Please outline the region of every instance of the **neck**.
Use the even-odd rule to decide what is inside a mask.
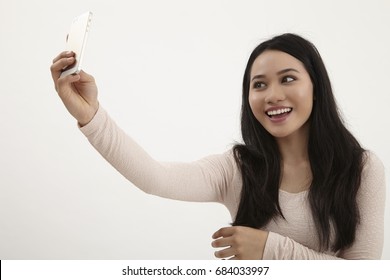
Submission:
[[[307,122],[300,130],[293,134],[286,137],[276,139],[281,155],[282,160],[284,164],[292,164],[294,165],[309,161],[308,150],[308,140],[309,136],[308,130],[309,126]]]

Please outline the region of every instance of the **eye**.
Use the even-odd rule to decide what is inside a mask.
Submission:
[[[290,83],[296,80],[296,78],[291,76],[286,76],[282,78],[282,83]]]
[[[258,81],[253,83],[253,88],[256,89],[261,89],[267,86],[266,85],[264,82]]]

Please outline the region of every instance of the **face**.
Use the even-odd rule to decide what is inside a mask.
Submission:
[[[250,82],[249,101],[250,106],[255,117],[270,134],[277,138],[282,138],[302,133],[307,135],[308,131],[308,122],[313,106],[313,86],[310,77],[303,64],[296,58],[284,52],[273,50],[267,50],[258,56],[252,65]]]

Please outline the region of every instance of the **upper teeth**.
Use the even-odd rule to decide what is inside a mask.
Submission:
[[[282,108],[284,109],[280,109],[266,112],[268,116],[269,115],[270,116],[277,115],[290,112],[293,109],[291,108]]]

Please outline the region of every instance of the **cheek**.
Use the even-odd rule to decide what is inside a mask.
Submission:
[[[308,114],[310,115],[312,111],[313,107],[313,105],[314,97],[312,88],[310,88],[307,93],[305,97],[305,101],[307,102],[304,102],[305,106],[305,108]]]
[[[291,95],[292,99],[294,99],[294,103],[299,104],[299,111],[307,115],[310,115],[313,107],[313,90],[311,85],[308,85],[305,89],[298,91]]]
[[[256,117],[261,116],[263,111],[263,103],[264,103],[261,97],[257,94],[249,93],[249,104],[251,109],[253,113]]]

